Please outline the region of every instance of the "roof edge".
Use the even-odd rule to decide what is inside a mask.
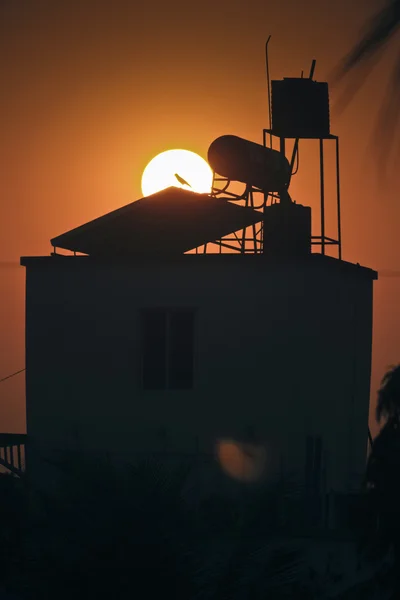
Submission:
[[[20,265],[25,267],[38,266],[50,267],[73,264],[77,267],[87,264],[130,266],[149,264],[180,264],[184,261],[195,261],[201,263],[208,263],[240,261],[244,262],[249,261],[264,261],[265,266],[275,266],[291,264],[314,265],[323,264],[335,266],[349,272],[357,272],[374,280],[378,280],[378,272],[371,268],[332,257],[315,253],[305,257],[288,258],[280,257],[267,257],[259,255],[231,253],[215,254],[197,254],[191,253],[173,257],[169,256],[159,257],[142,255],[135,257],[97,257],[85,255],[64,255],[60,254],[47,256],[24,256],[20,258]]]

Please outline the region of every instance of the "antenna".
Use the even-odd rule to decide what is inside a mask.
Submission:
[[[267,78],[268,100],[269,121],[270,137],[270,146],[272,149],[272,117],[271,100],[270,83],[269,64],[268,47],[271,37],[271,35],[269,35],[265,47],[266,69]]]
[[[316,59],[313,59],[312,62],[310,72],[309,79],[311,79],[312,81],[314,73],[316,64]]]

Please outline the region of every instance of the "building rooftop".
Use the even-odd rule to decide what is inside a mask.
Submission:
[[[202,252],[202,247],[235,233],[263,221],[264,215],[262,211],[236,204],[228,198],[200,194],[174,187],[170,187],[150,196],[140,199],[86,223],[52,239],[51,243],[55,251],[50,256],[34,257],[21,257],[21,266],[33,266],[65,268],[79,268],[97,265],[110,265],[189,264],[262,265],[265,269],[284,268],[320,268],[333,269],[377,279],[377,271],[315,252],[298,255],[296,250],[285,256],[279,252],[250,253],[228,252]],[[74,254],[60,254],[56,249],[66,250]],[[192,252],[197,248],[199,252]]]
[[[220,264],[229,265],[234,264],[263,265],[267,269],[291,267],[302,268],[321,268],[339,271],[353,275],[357,275],[374,280],[378,279],[377,271],[364,266],[317,253],[313,253],[306,257],[297,257],[287,258],[275,256],[266,256],[262,254],[221,253],[223,254],[202,253],[196,254],[192,253],[173,256],[164,255],[160,256],[109,256],[99,257],[95,256],[69,255],[58,254],[49,256],[21,257],[20,264],[26,267],[61,268],[85,268],[89,266],[117,266],[170,265],[200,265],[208,264],[213,265]]]

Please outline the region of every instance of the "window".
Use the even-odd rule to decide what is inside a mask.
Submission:
[[[194,347],[194,310],[172,310],[152,309],[143,311],[142,316],[142,384],[144,389],[152,390],[173,389],[191,389],[193,385]]]

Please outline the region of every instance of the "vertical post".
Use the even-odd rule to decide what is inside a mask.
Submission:
[[[370,450],[374,449],[373,448],[373,440],[370,429],[369,428],[368,426],[368,439],[370,447]]]
[[[341,236],[341,216],[340,193],[340,172],[339,149],[339,139],[337,135],[335,139],[336,143],[336,174],[337,196],[337,211],[338,233],[338,257],[340,261],[342,259]]]
[[[256,254],[258,253],[257,238],[257,233],[256,224],[253,224],[253,235],[254,253]]]
[[[329,527],[329,496],[326,492],[324,495],[324,518],[323,523],[324,529],[328,529]]]
[[[266,210],[268,199],[268,194],[264,193],[263,212],[263,220],[261,221],[260,240],[260,253],[263,254],[264,252],[264,230],[265,232],[264,223],[266,215]]]
[[[281,137],[280,140],[280,151],[285,157],[285,138]]]
[[[270,140],[270,146],[272,149],[272,130],[273,126],[272,121],[272,117],[271,94],[271,88],[269,68],[269,64],[268,47],[271,37],[271,35],[270,35],[267,40],[265,48],[266,58],[266,72],[267,76],[268,96],[268,104],[269,118]]]
[[[21,471],[22,471],[22,467],[21,452],[21,444],[18,444],[17,449],[17,468]]]
[[[254,254],[257,254],[257,227],[255,223],[252,224],[252,228],[253,244]],[[254,202],[253,191],[251,188],[250,193],[250,205],[253,210],[254,210]]]
[[[325,209],[324,186],[324,159],[323,138],[319,138],[320,154],[320,197],[321,219],[321,251],[324,256],[325,253]]]
[[[245,254],[246,248],[246,234],[247,228],[242,229],[242,235],[241,248],[240,252],[241,254]],[[249,206],[249,200],[252,200],[252,191],[251,187],[247,187],[246,191],[245,202],[245,207],[248,208]]]
[[[321,493],[321,518],[323,527],[327,530],[328,524],[328,506],[327,483],[328,457],[328,454],[326,450],[323,451],[322,470],[322,475],[321,482],[322,480]]]
[[[214,170],[213,169],[212,182],[211,191],[210,195],[213,196],[215,196],[215,191],[214,193],[215,185],[215,178],[216,174]],[[199,254],[199,247],[196,247],[195,252],[195,254]],[[204,245],[203,252],[204,253],[206,253],[206,245]]]

